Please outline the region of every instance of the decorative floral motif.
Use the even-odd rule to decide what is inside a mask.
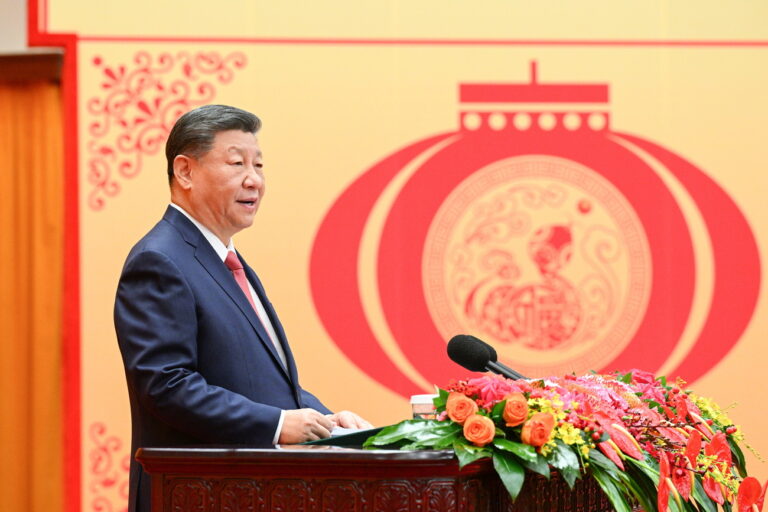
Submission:
[[[107,198],[116,196],[121,190],[120,178],[130,179],[138,175],[142,168],[144,157],[156,154],[176,120],[179,116],[193,107],[211,102],[215,94],[214,82],[227,85],[233,79],[235,70],[242,69],[246,63],[246,56],[239,51],[223,56],[216,52],[196,52],[162,53],[155,57],[144,51],[135,54],[131,67],[124,65],[109,66],[98,56],[93,59],[93,65],[101,70],[103,80],[100,85],[105,95],[89,99],[86,104],[87,111],[94,119],[88,123],[88,182],[91,186],[88,196],[88,206],[95,211],[103,209]]]
[[[433,484],[428,488],[425,506],[425,512],[437,512],[457,509],[457,503],[456,492],[453,486],[449,484]]]
[[[130,454],[124,454],[123,443],[117,436],[107,435],[107,426],[101,422],[95,422],[89,428],[89,439],[93,445],[89,453],[89,463],[88,467],[90,480],[88,489],[92,494],[90,509],[97,512],[122,512],[127,511],[128,497],[128,481],[130,461]]]
[[[304,512],[308,510],[309,490],[305,482],[298,480],[279,480],[271,488],[270,492],[271,510],[278,512]]]
[[[674,384],[645,372],[634,370],[626,374],[553,377],[539,380],[511,380],[496,376],[486,376],[453,382],[434,399],[438,415],[436,420],[408,420],[384,429],[366,441],[366,447],[397,446],[404,449],[453,448],[461,466],[486,458],[492,458],[494,468],[512,499],[518,496],[526,479],[526,469],[550,478],[550,466],[573,488],[580,477],[587,476],[595,480],[617,512],[630,512],[636,503],[649,512],[692,510],[715,510],[718,504],[729,510],[737,504],[739,512],[759,512],[763,506],[765,488],[746,472],[744,457],[739,445],[743,438],[739,430],[716,404],[685,389],[685,382],[679,378]],[[510,425],[505,413],[507,402],[526,400],[523,416]],[[475,401],[475,408],[464,406],[462,410],[475,412],[457,419],[449,405],[466,400]]]
[[[412,487],[399,483],[388,483],[381,485],[376,489],[373,502],[375,511],[409,512],[412,509],[410,499],[415,493]]]
[[[253,481],[242,479],[233,479],[225,482],[221,491],[220,497],[221,505],[221,512],[255,512],[263,509],[263,492],[260,485]]]
[[[188,478],[190,479],[180,479],[175,482],[170,492],[171,512],[207,512],[212,510],[213,500],[213,492],[212,487],[209,482],[198,479]]]
[[[359,510],[360,494],[360,489],[356,488],[353,484],[347,483],[329,484],[323,491],[322,496],[322,503],[321,512],[355,512]]]

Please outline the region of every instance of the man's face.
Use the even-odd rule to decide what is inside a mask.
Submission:
[[[265,183],[262,166],[262,155],[255,134],[236,130],[230,130],[217,133],[211,150],[199,158],[189,158],[189,184],[188,197],[191,214],[227,244],[233,235],[252,224],[265,190]]]

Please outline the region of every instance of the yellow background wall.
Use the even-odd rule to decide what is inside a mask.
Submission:
[[[49,33],[72,32],[78,35],[78,85],[81,246],[83,509],[91,510],[99,500],[119,504],[123,498],[130,419],[122,369],[112,324],[112,300],[123,260],[132,245],[162,216],[168,197],[161,137],[164,125],[152,102],[171,103],[170,85],[176,80],[212,88],[180,95],[184,107],[194,107],[201,101],[231,104],[257,113],[265,123],[259,139],[265,155],[268,193],[253,228],[239,234],[234,241],[260,275],[288,333],[305,385],[333,408],[352,408],[379,425],[395,422],[409,414],[407,400],[375,382],[338,350],[320,322],[311,299],[308,273],[311,246],[322,218],[341,192],[376,161],[419,139],[457,129],[459,82],[528,82],[530,60],[537,60],[541,82],[608,83],[611,90],[612,128],[657,142],[686,157],[721,185],[740,207],[755,233],[765,269],[768,217],[764,196],[768,189],[764,150],[768,104],[768,4],[758,1],[731,3],[682,1],[582,2],[555,3],[434,1],[369,3],[337,0],[302,4],[253,0],[235,0],[212,7],[210,2],[182,2],[51,0],[44,5]],[[766,360],[767,307],[763,291],[752,320],[735,348],[691,387],[724,405],[739,402],[730,414],[756,449],[768,454],[768,438],[763,431],[762,373]],[[120,147],[120,101],[125,100],[132,115],[144,115],[155,130]],[[119,79],[146,65],[155,70],[145,74],[167,88],[142,88]],[[686,356],[692,339],[683,342],[663,366],[649,371],[669,371]],[[697,268],[698,293],[711,284],[713,269],[705,263]],[[193,57],[200,54],[225,59],[217,73]],[[134,163],[135,176],[122,176],[116,168],[119,157]],[[750,456],[751,471],[762,480],[768,475],[765,465]],[[688,323],[699,326],[708,311],[695,308]],[[701,226],[692,225],[694,241],[707,242]],[[456,366],[457,377],[467,373]]]

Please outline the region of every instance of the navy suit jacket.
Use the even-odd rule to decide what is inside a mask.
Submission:
[[[285,353],[288,366],[284,368],[268,335],[231,273],[196,226],[179,211],[169,206],[163,218],[131,251],[123,268],[117,292],[114,317],[117,336],[125,368],[132,414],[132,454],[138,447],[221,445],[271,446],[282,410],[309,407],[326,414],[330,412],[317,398],[299,386],[296,366],[282,326],[255,272],[243,261],[247,277],[263,303]],[[132,458],[130,472],[129,511],[149,512],[150,479]]]

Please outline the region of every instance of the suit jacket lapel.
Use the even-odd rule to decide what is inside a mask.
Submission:
[[[281,368],[287,378],[291,379],[296,374],[286,370],[282,364],[274,346],[262,323],[248,300],[228,269],[202,234],[193,223],[188,220],[185,216],[173,207],[169,207],[163,218],[178,228],[186,242],[195,247],[195,257],[201,265],[222,288],[236,306],[246,318],[256,332],[262,344],[272,357],[276,365]],[[293,359],[288,354],[286,350],[286,359]]]
[[[257,275],[253,270],[238,253],[238,255],[243,263],[247,278],[251,283],[267,313],[267,314],[285,354],[287,369],[293,383],[298,382],[296,365],[282,325],[271,303],[267,297],[264,289]]]

